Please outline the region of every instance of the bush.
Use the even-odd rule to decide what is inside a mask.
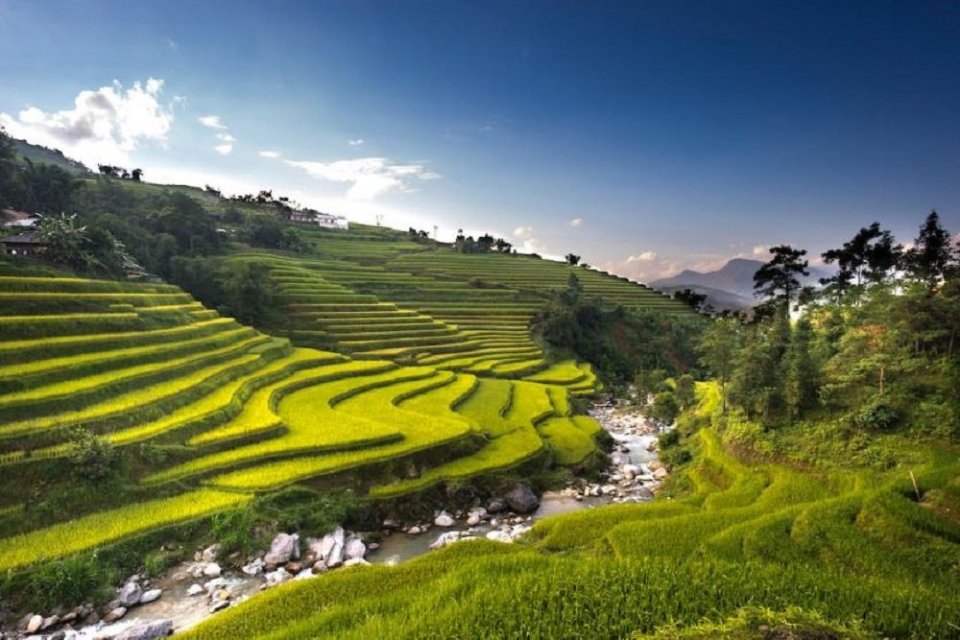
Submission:
[[[895,426],[899,419],[899,413],[893,408],[881,401],[874,401],[855,414],[853,419],[855,424],[861,428],[875,430],[887,430]]]
[[[680,412],[680,406],[674,393],[668,391],[664,391],[657,394],[654,398],[649,414],[651,418],[660,423],[665,424],[670,424],[675,421]]]
[[[316,534],[322,534],[347,521],[358,505],[358,501],[351,493],[343,492],[321,494],[305,489],[294,487],[279,492],[263,500],[257,507],[259,512],[271,518],[280,530],[296,530]]]
[[[660,459],[669,469],[673,470],[680,466],[689,462],[692,460],[692,454],[686,449],[678,447],[671,447],[660,452]]]
[[[247,503],[233,509],[215,514],[211,521],[211,532],[214,537],[222,546],[222,553],[226,555],[235,551],[250,552],[255,544],[253,530],[256,519],[256,514],[253,508]]]
[[[110,442],[96,435],[84,428],[78,427],[72,431],[69,441],[69,451],[67,458],[74,474],[77,478],[87,481],[98,481],[116,472],[116,465],[119,455]]]
[[[658,437],[658,443],[661,450],[676,446],[679,444],[680,436],[679,432],[675,429],[661,433]]]
[[[97,551],[87,554],[80,554],[58,561],[42,565],[31,574],[30,583],[30,590],[37,600],[36,605],[44,609],[49,609],[55,606],[70,606],[91,598],[98,600],[105,600],[110,587],[116,580],[115,572],[109,568],[105,567],[98,561]]]

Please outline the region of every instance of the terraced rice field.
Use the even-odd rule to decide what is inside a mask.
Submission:
[[[526,323],[543,301],[521,304],[509,299],[506,307],[489,297],[482,300],[483,305],[496,304],[505,312],[517,314],[509,322],[502,314],[480,322],[455,315],[442,318],[434,307],[421,311],[408,298],[434,297],[433,305],[455,304],[461,307],[477,304],[476,290],[463,283],[451,283],[388,270],[382,267],[351,263],[344,261],[295,259],[262,254],[241,254],[231,259],[257,262],[267,267],[286,308],[287,324],[270,330],[290,337],[298,344],[336,350],[356,358],[381,358],[485,375],[517,377],[538,371],[546,366],[541,349],[531,339]],[[497,329],[488,327],[491,322],[499,324]],[[468,312],[473,316],[481,313],[474,309]]]
[[[525,545],[498,545],[483,541],[462,543],[399,566],[356,569],[318,580],[287,585],[203,623],[185,636],[197,640],[217,640],[238,634],[276,638],[459,637],[581,637],[586,631],[590,637],[734,637],[724,632],[726,622],[778,612],[807,621],[806,630],[830,622],[847,630],[795,637],[916,638],[954,638],[960,626],[960,532],[955,517],[946,517],[920,496],[959,496],[960,457],[954,447],[921,446],[905,462],[916,478],[916,490],[904,468],[886,472],[802,470],[774,463],[746,465],[723,449],[718,432],[706,427],[695,437],[696,459],[681,475],[694,490],[686,497],[637,505],[614,505],[546,519],[536,524]],[[495,421],[503,409],[505,383],[495,383],[473,395],[462,407],[480,420]],[[698,630],[694,635],[653,633],[667,625]]]
[[[329,349],[294,347],[287,338],[271,337],[205,309],[176,287],[66,278],[0,277],[0,467],[6,473],[42,479],[71,453],[71,428],[89,429],[138,460],[134,475],[147,497],[158,490],[166,497],[116,506],[0,540],[0,570],[33,564],[49,553],[67,554],[124,541],[130,537],[201,518],[250,500],[254,494],[327,475],[350,481],[349,472],[359,469],[374,479],[372,496],[391,496],[518,465],[538,456],[552,456],[558,464],[572,459],[547,422],[568,419],[567,387],[580,389],[593,374],[577,363],[535,366],[544,382],[496,378],[499,368],[516,363],[520,374],[534,360],[542,364],[542,352],[528,345],[511,352],[508,339],[491,345],[451,325],[341,285],[368,267],[346,265],[337,273],[324,262],[291,265],[285,258],[244,255],[235,259],[267,260],[285,303],[311,338]],[[7,486],[0,490],[0,518],[16,518],[32,488]],[[396,478],[392,465],[430,451],[415,481]],[[178,454],[149,462],[141,445],[170,445]],[[472,349],[487,366],[440,366]],[[416,355],[417,366],[399,364],[400,357],[377,357],[393,348]],[[467,371],[482,368],[483,378]]]
[[[240,253],[230,259],[257,262],[267,267],[286,308],[287,324],[268,328],[273,333],[288,336],[298,345],[335,350],[359,358],[385,359],[486,376],[521,378],[539,374],[552,365],[540,347],[530,338],[529,323],[555,291],[566,286],[570,273],[578,275],[587,296],[600,296],[611,306],[675,314],[692,314],[686,305],[632,282],[597,271],[524,256],[460,254],[446,248],[421,244],[378,227],[362,227],[348,232],[302,229],[312,239],[318,254],[305,258],[257,252]],[[582,392],[590,392],[593,382],[577,373],[565,378]]]
[[[390,263],[393,268],[426,275],[441,275],[446,278],[457,278],[463,281],[478,280],[489,286],[546,294],[566,287],[570,273],[576,273],[587,297],[601,297],[606,303],[636,310],[655,310],[667,313],[690,314],[689,307],[664,295],[626,279],[588,268],[570,266],[564,263],[521,256],[494,254],[461,254],[450,250],[402,254]]]

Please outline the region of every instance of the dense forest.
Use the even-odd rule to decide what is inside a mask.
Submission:
[[[740,415],[752,426],[737,434],[745,442],[762,438],[762,433],[804,423],[830,424],[831,436],[888,432],[899,428],[923,435],[952,436],[960,435],[960,347],[960,253],[934,211],[924,221],[908,249],[877,223],[861,229],[850,241],[821,255],[824,261],[837,267],[834,275],[821,281],[821,289],[800,288],[798,278],[808,267],[806,252],[785,245],[772,248],[773,258],[755,274],[755,286],[764,299],[750,320],[724,316],[713,321],[700,346],[702,361],[722,384],[724,412]]]

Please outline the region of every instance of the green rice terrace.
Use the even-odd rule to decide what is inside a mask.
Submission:
[[[181,263],[199,267],[178,279],[197,296],[169,283],[84,278],[31,261],[0,261],[0,473],[0,614],[54,611],[0,622],[22,634],[64,625],[109,623],[126,614],[125,593],[145,594],[136,580],[176,593],[168,570],[182,573],[207,597],[206,621],[191,619],[182,636],[192,638],[882,638],[960,638],[960,457],[947,425],[936,439],[892,433],[842,440],[789,421],[781,432],[762,425],[745,400],[728,414],[719,383],[640,369],[632,382],[649,390],[651,419],[678,427],[660,436],[658,465],[627,470],[597,407],[604,372],[533,330],[549,313],[586,311],[619,338],[604,359],[625,345],[644,347],[654,366],[694,367],[670,348],[686,339],[670,322],[688,319],[699,337],[704,320],[683,304],[633,282],[583,267],[521,255],[464,253],[393,230],[357,225],[345,232],[290,225],[305,244],[298,251],[278,251],[234,240],[214,254]],[[443,518],[494,522],[497,516],[478,505],[528,484],[584,501],[574,513],[536,520],[504,515],[515,534],[462,543],[392,566],[367,566],[362,554],[390,538],[404,542]],[[326,564],[332,549],[361,551],[333,574],[276,587],[246,603],[229,595],[220,568],[266,586],[314,573],[294,554],[277,555],[295,531],[307,536],[305,555],[317,573],[343,564],[343,557]],[[590,483],[627,481],[656,469],[658,497],[647,504],[610,504],[619,488]],[[254,292],[204,307],[206,271]],[[269,307],[250,317],[250,307],[266,294]],[[364,537],[338,527],[348,520]],[[950,415],[925,407],[925,418]],[[734,326],[718,319],[710,332]],[[772,368],[742,364],[752,374]],[[622,378],[613,390],[629,396]],[[232,319],[247,314],[253,327]]]
[[[748,637],[845,638],[898,637],[947,638],[960,636],[960,524],[940,516],[960,505],[959,464],[955,449],[920,448],[908,460],[917,487],[905,473],[844,472],[837,469],[810,472],[775,463],[748,465],[726,452],[716,429],[702,428],[689,443],[696,457],[676,483],[690,487],[684,497],[640,506],[623,504],[545,520],[536,525],[524,544],[509,547],[487,542],[463,543],[394,568],[373,567],[286,586],[201,624],[185,637],[212,640],[231,637],[428,638],[560,638],[589,637],[679,638]],[[717,386],[700,386],[699,420],[715,415],[719,402]],[[764,628],[782,635],[764,636]]]
[[[493,343],[419,315],[327,282],[310,263],[284,268],[282,259],[256,257],[278,267],[273,274],[281,284],[286,274],[304,272],[306,285],[285,291],[292,308],[304,303],[311,322],[337,331],[339,352],[294,346],[289,339],[266,335],[205,308],[174,286],[56,277],[0,276],[2,342],[0,346],[0,462],[5,474],[24,480],[2,486],[0,512],[8,530],[18,530],[17,517],[25,508],[24,486],[42,485],[48,469],[70,453],[69,437],[79,426],[140,457],[139,481],[148,500],[108,511],[96,510],[44,528],[19,531],[0,545],[0,570],[20,569],[50,556],[50,539],[70,540],[58,549],[63,555],[117,542],[137,534],[205,516],[252,499],[256,494],[417,456],[430,461],[416,480],[376,477],[368,488],[376,496],[395,496],[442,483],[514,467],[538,456],[552,456],[566,464],[579,463],[596,451],[589,425],[578,439],[555,437],[551,421],[569,419],[569,395],[593,392],[597,379],[588,365],[569,361],[548,364],[526,334],[502,338],[499,363],[512,378],[495,378],[496,370],[444,365],[444,360],[408,366],[397,364],[396,344],[407,344],[403,349],[460,347],[459,354],[477,353]],[[429,329],[403,328],[393,332],[390,321],[424,317],[427,327],[440,326],[440,341]],[[326,324],[324,307],[329,315],[352,314],[350,325]],[[163,465],[146,461],[151,451],[167,452]],[[341,311],[357,305],[389,311]],[[341,302],[308,302],[328,297]]]

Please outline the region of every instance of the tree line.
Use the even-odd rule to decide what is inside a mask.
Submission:
[[[768,428],[800,420],[824,418],[852,428],[882,430],[904,425],[939,433],[960,434],[960,344],[960,247],[956,246],[934,211],[921,223],[917,236],[908,248],[896,242],[893,234],[874,223],[859,230],[848,242],[821,255],[824,262],[837,265],[835,274],[821,280],[821,288],[800,287],[800,276],[808,274],[807,252],[785,244],[771,248],[771,259],[754,274],[755,292],[764,299],[751,318],[731,316],[716,318],[699,343],[702,362],[720,382],[724,413],[732,409]]]

